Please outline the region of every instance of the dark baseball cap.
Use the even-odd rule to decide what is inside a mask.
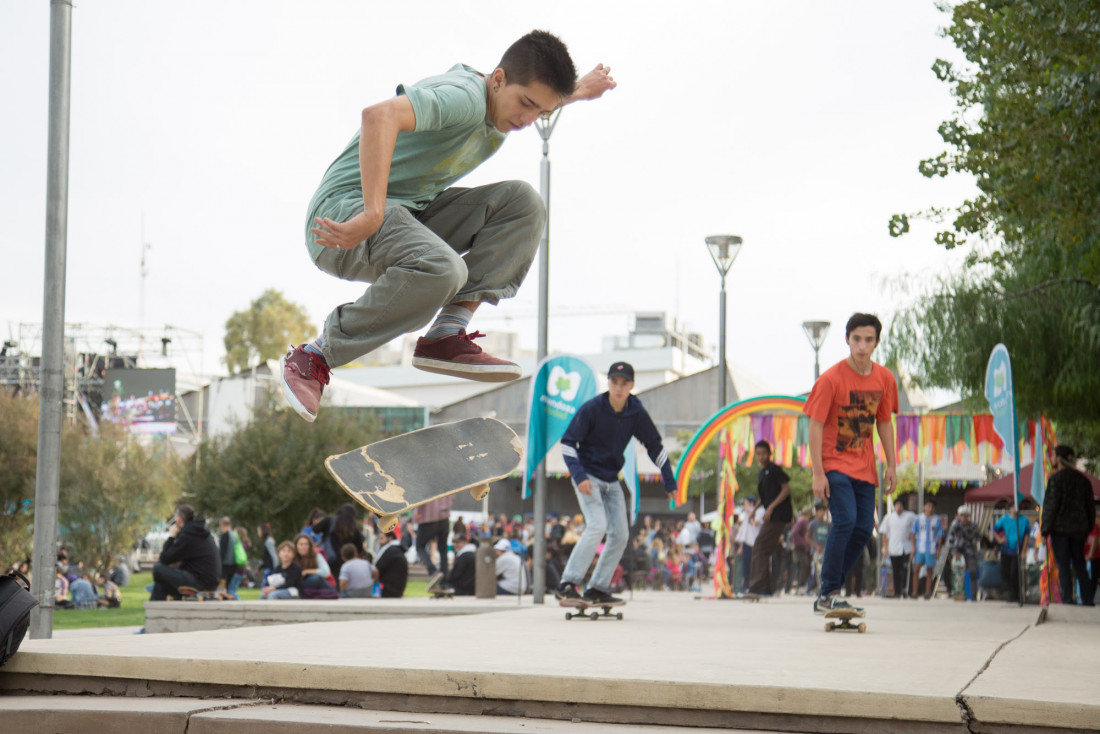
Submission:
[[[608,379],[619,376],[623,377],[630,381],[634,381],[634,369],[629,363],[623,362],[617,362],[612,364],[608,372]]]

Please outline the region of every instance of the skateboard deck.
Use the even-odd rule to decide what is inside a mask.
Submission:
[[[852,609],[838,609],[824,612],[824,616],[826,620],[839,620],[839,623],[835,621],[827,621],[825,625],[825,631],[831,632],[837,629],[845,630],[856,629],[860,633],[866,632],[866,623],[860,622],[857,624],[852,624],[851,620],[855,618],[862,618],[866,616],[864,612]]]
[[[614,618],[619,620],[623,619],[623,614],[620,612],[611,613],[611,608],[619,606],[624,606],[625,602],[613,604],[607,604],[593,603],[581,600],[563,600],[558,601],[560,606],[574,609],[577,611],[566,611],[565,616],[566,620],[570,620],[575,617],[587,617],[592,620],[597,620],[602,617]],[[589,608],[597,608],[602,610],[602,613],[594,611],[589,612]]]
[[[480,500],[488,493],[490,483],[508,477],[521,462],[522,444],[517,435],[502,422],[489,418],[473,418],[455,422],[432,426],[370,444],[346,453],[328,457],[325,462],[327,470],[357,503],[379,516],[381,530],[388,531],[395,526],[399,515],[433,500],[468,489],[475,500]]]
[[[208,590],[200,590],[193,587],[185,586],[179,586],[178,590],[182,596],[182,600],[187,601],[221,601],[220,593],[218,589]]]

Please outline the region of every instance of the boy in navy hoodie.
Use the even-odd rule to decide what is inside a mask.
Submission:
[[[624,361],[611,365],[608,375],[608,391],[584,403],[576,413],[561,440],[562,454],[569,470],[585,520],[584,532],[572,552],[555,595],[563,603],[582,600],[595,604],[623,604],[622,600],[610,595],[611,578],[630,538],[624,494],[617,478],[624,463],[624,451],[633,437],[640,441],[661,473],[666,492],[671,496],[676,490],[672,469],[660,437],[649,415],[638,398],[630,394],[634,384],[634,369]],[[606,532],[607,539],[583,597],[578,590]]]

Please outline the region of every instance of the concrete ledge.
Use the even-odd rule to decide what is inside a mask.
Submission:
[[[0,697],[0,718],[5,732],[63,732],[67,734],[100,734],[107,729],[113,734],[186,733],[191,716],[216,708],[231,709],[251,702],[233,701],[214,702],[190,698],[172,698],[168,699],[76,696],[18,696],[14,697]]]
[[[187,632],[260,626],[371,619],[389,619],[413,617],[455,616],[518,609],[515,598],[482,599],[460,597],[455,599],[416,598],[400,599],[273,600],[269,601],[169,601],[145,603],[147,633]]]

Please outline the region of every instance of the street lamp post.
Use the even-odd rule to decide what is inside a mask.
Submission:
[[[802,323],[803,330],[814,349],[815,355],[814,380],[816,382],[820,375],[819,362],[819,350],[828,332],[831,323],[827,321],[807,321]]]
[[[705,238],[707,248],[721,277],[720,304],[719,363],[718,386],[719,408],[725,407],[727,401],[726,390],[726,377],[727,373],[726,358],[726,298],[725,277],[743,245],[742,237],[734,235],[714,235]]]

